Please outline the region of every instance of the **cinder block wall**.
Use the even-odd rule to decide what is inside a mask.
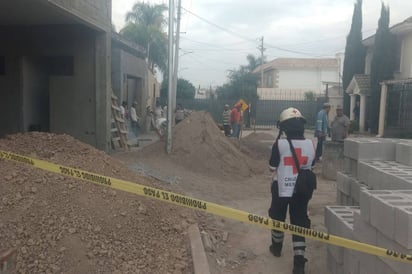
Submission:
[[[337,206],[327,207],[325,213],[325,221],[328,233],[412,255],[412,141],[396,139],[360,138],[346,139],[344,145],[344,171],[337,173]],[[350,273],[354,274],[373,273],[397,273],[402,274],[412,273],[412,265],[377,257],[343,248],[328,246],[327,263],[330,273]]]

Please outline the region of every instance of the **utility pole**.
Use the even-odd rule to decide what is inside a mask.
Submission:
[[[178,67],[179,51],[180,31],[181,10],[181,0],[178,0],[177,18],[176,37],[175,49],[174,66],[173,90],[172,103],[171,108],[172,106],[172,123],[174,122],[174,118],[175,114],[174,110],[176,109],[177,86],[178,74]]]
[[[262,36],[260,40],[261,41],[261,45],[257,48],[260,50],[261,54],[261,87],[262,90],[264,86],[263,85],[263,71],[264,73],[263,66],[263,54],[265,50],[264,45],[264,37]]]
[[[169,22],[168,34],[168,93],[167,122],[167,130],[166,151],[169,155],[172,151],[172,109],[173,87],[173,38],[174,34],[173,30],[174,8],[174,0],[169,0],[169,17],[168,24]]]

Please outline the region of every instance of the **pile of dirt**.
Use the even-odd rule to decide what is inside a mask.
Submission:
[[[241,151],[239,141],[235,139],[226,137],[219,128],[209,113],[201,111],[195,112],[174,127],[173,151],[170,156],[174,162],[194,172],[205,174],[209,176],[218,176],[219,178],[234,177],[248,177],[260,173],[266,166],[263,167],[261,162],[253,159]],[[143,149],[142,153],[146,155],[160,154],[164,154],[164,142],[158,142],[156,144]]]
[[[103,187],[33,168],[27,165],[0,160],[0,172],[3,176],[0,180],[0,252],[14,247],[17,251],[17,273],[193,273],[189,244],[186,233],[188,225],[194,222],[193,212],[186,209]],[[156,187],[156,183],[129,170],[116,160],[101,152],[66,135],[59,135],[44,133],[29,133],[12,135],[0,140],[0,150],[9,151],[126,180]]]
[[[246,137],[242,139],[241,151],[253,158],[257,160],[263,160],[267,162],[269,160],[271,153],[271,149],[275,139],[272,134],[266,133],[251,133]]]

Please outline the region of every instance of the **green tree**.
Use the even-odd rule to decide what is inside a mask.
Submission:
[[[145,48],[148,55],[148,60],[152,71],[156,65],[164,75],[167,67],[167,35],[163,30],[163,28],[166,24],[166,20],[163,14],[167,10],[167,6],[163,4],[155,4],[153,5],[145,3],[136,3],[133,7],[131,11],[126,14],[126,25],[120,32],[123,36]]]
[[[258,98],[257,91],[257,82],[258,76],[253,74],[253,70],[260,64],[260,59],[256,58],[252,55],[247,55],[248,65],[241,66],[237,69],[231,70],[229,73],[228,78],[229,82],[217,88],[216,91],[218,98],[225,99],[238,99],[242,98],[248,101],[252,101]]]
[[[345,50],[345,54],[342,79],[343,89],[345,91],[349,85],[352,79],[355,74],[364,74],[365,57],[366,53],[365,48],[362,43],[362,0],[357,0],[354,6],[354,9],[351,28],[347,38]],[[344,93],[344,113],[349,116],[351,111],[350,106],[350,96],[345,92]]]
[[[381,15],[378,24],[378,28],[376,32],[373,53],[371,64],[371,89],[370,98],[368,102],[369,125],[372,133],[377,133],[379,120],[379,112],[381,89],[380,83],[385,80],[392,79],[395,68],[395,44],[396,38],[390,32],[389,26],[390,16],[390,12],[389,7],[386,7],[382,2]]]
[[[315,101],[316,97],[314,92],[312,91],[308,91],[304,93],[304,96],[305,100],[310,101]]]
[[[196,91],[194,85],[187,80],[180,77],[177,81],[177,86],[176,97],[179,99],[194,99]],[[160,95],[163,98],[167,98],[168,88],[168,80],[164,79],[161,86]]]

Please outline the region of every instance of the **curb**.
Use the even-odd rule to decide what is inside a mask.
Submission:
[[[200,232],[197,224],[193,224],[188,229],[191,248],[193,262],[194,270],[194,274],[210,274],[209,264],[208,263],[206,254],[203,245],[201,238]]]

